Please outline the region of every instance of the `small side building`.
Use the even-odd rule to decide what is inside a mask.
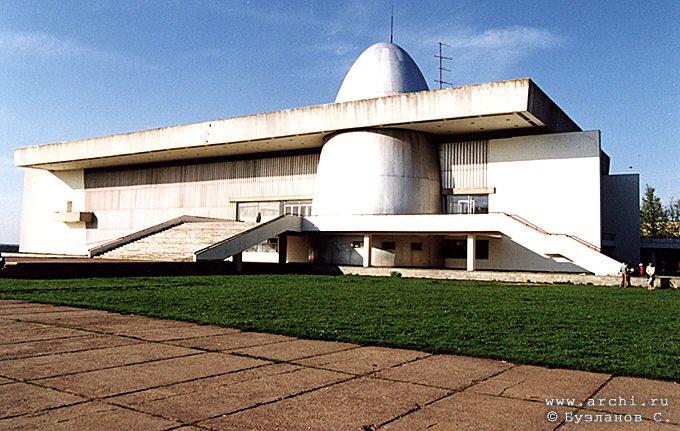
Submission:
[[[639,261],[638,175],[611,175],[608,156],[601,149],[600,131],[583,131],[530,78],[429,91],[417,65],[400,46],[381,42],[365,50],[349,71],[334,103],[96,138],[15,149],[15,164],[26,169],[20,251],[136,259],[134,250],[145,249],[144,260],[215,260],[234,259],[340,265],[451,268],[473,270],[541,271],[616,274],[621,260]],[[170,243],[180,243],[182,251],[169,255]]]

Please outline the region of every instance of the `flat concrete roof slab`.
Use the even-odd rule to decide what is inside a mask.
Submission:
[[[438,355],[427,357],[396,367],[376,373],[376,377],[384,378],[455,390],[469,386],[474,383],[488,378],[507,370],[514,365],[505,362],[483,359],[449,355]]]
[[[197,425],[226,430],[243,429],[318,430],[368,429],[392,420],[446,395],[446,390],[405,383],[368,378],[357,378],[352,380],[323,388],[294,397],[233,414],[199,423]]]
[[[394,349],[369,346],[297,360],[295,362],[300,364],[359,375],[367,374],[379,371],[429,356],[431,355],[427,353],[400,349]]]
[[[0,360],[25,358],[55,354],[60,353],[69,353],[88,350],[93,350],[135,344],[142,342],[130,338],[96,334],[89,334],[87,335],[74,337],[22,342],[20,343],[2,345],[0,352]]]
[[[136,430],[154,431],[167,429],[181,425],[177,423],[160,418],[118,407],[97,402],[89,402],[75,405],[26,416],[16,417],[0,423],[0,429],[8,429],[17,430],[24,429],[47,430],[95,430],[99,431]]]
[[[393,431],[401,430],[406,431],[427,429],[432,431],[477,430],[495,431],[500,430],[510,431],[541,430],[554,430],[559,425],[546,419],[547,414],[550,410],[544,404],[522,400],[477,394],[472,394],[465,391],[445,398],[386,425],[383,429]]]
[[[90,397],[105,397],[135,391],[178,383],[265,365],[270,362],[244,357],[219,353],[200,353],[194,355],[148,362],[73,374],[39,380],[38,384]]]
[[[550,369],[534,366],[520,365],[474,386],[470,390],[479,393],[490,395],[503,396],[545,402],[545,398],[572,398],[581,402],[587,398],[609,379],[611,375],[572,370],[558,369]]]
[[[17,379],[33,380],[43,378],[57,376],[131,364],[185,356],[197,353],[193,350],[181,347],[150,343],[145,344],[136,344],[70,353],[63,353],[25,358],[0,361],[0,374]]]
[[[255,369],[207,379],[202,379],[184,384],[172,385],[108,399],[113,403],[125,405],[135,410],[142,411],[163,417],[188,422],[208,419],[269,403],[323,387],[352,378],[348,375],[329,371],[298,367],[286,364],[275,364]]]
[[[82,398],[74,395],[61,393],[61,392],[26,383],[12,383],[10,384],[0,385],[0,413],[0,418],[5,418],[57,407],[86,401]],[[0,428],[3,428],[5,424],[0,421]]]
[[[359,345],[347,343],[326,341],[310,340],[296,339],[268,345],[236,349],[233,351],[243,354],[267,359],[287,361],[310,357],[357,348]]]
[[[239,332],[237,333],[214,336],[195,338],[171,341],[169,343],[181,346],[216,351],[225,351],[265,345],[295,340],[295,338],[281,335],[249,332]]]

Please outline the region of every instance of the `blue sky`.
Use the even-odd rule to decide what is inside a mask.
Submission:
[[[611,156],[613,173],[638,172],[641,176],[641,191],[649,183],[665,201],[680,197],[680,1],[483,1],[275,1],[125,0],[52,1],[0,0],[0,242],[18,243],[23,174],[13,163],[13,148],[332,102],[346,71],[361,52],[375,42],[389,40],[390,10],[394,4],[395,41],[412,55],[433,90],[438,84],[437,41],[450,45],[443,53],[454,59],[446,63],[445,80],[460,85],[530,77],[585,130],[601,129],[603,148]]]

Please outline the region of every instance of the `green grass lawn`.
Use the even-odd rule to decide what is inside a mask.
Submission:
[[[680,290],[619,289],[610,287],[561,285],[509,285],[496,283],[350,276],[245,275],[237,276],[173,277],[59,280],[20,280],[0,279],[0,297],[94,308],[282,334],[312,339],[336,340],[365,344],[415,349],[436,353],[447,353],[501,359],[514,362],[680,381]]]

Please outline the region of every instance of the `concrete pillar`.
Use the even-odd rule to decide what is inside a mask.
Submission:
[[[475,271],[475,253],[476,255],[475,248],[475,236],[470,234],[471,235],[467,235],[467,271]]]
[[[287,263],[288,236],[284,233],[285,234],[280,234],[278,238],[278,246],[279,264],[283,264]]]
[[[370,267],[371,265],[371,250],[372,246],[371,242],[372,238],[372,235],[365,234],[364,237],[363,244],[364,250],[363,267]]]
[[[236,272],[241,272],[243,268],[242,253],[239,253],[233,256],[233,261],[235,265],[235,268]]]

